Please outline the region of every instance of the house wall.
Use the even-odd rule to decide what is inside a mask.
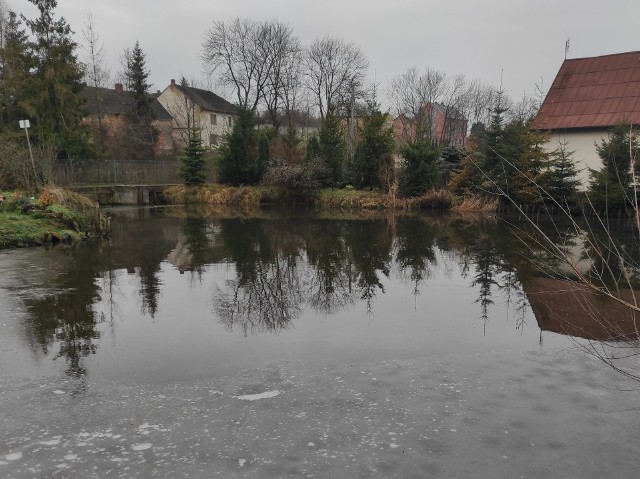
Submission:
[[[588,189],[589,173],[589,168],[598,170],[602,167],[602,161],[598,155],[595,146],[608,136],[608,129],[593,129],[591,130],[568,130],[553,132],[548,143],[545,145],[545,149],[550,152],[554,151],[564,144],[567,151],[573,151],[573,158],[579,171],[578,174],[583,190]]]
[[[156,98],[161,104],[173,117],[174,141],[177,147],[185,144],[187,123],[186,119],[189,102],[185,102],[185,97],[179,90],[176,85],[170,85]],[[199,124],[198,125],[202,133],[203,146],[207,148],[215,148],[219,145],[212,143],[212,140],[221,138],[227,133],[231,131],[233,116],[226,113],[217,112],[203,109],[198,105],[194,105],[196,111],[195,115]],[[216,124],[212,124],[211,114],[216,115]]]

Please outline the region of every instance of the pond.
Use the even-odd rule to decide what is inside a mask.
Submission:
[[[637,359],[626,350],[636,319],[618,306],[543,269],[561,270],[528,235],[530,225],[517,219],[467,218],[446,214],[400,215],[323,215],[303,210],[263,211],[256,216],[179,208],[125,208],[111,210],[113,230],[110,240],[75,245],[0,252],[0,476],[5,477],[404,477],[637,477],[638,390],[635,383],[603,362],[596,354],[625,354],[624,370],[639,371]],[[585,243],[556,222],[540,226],[574,253],[579,270],[599,267],[579,250]],[[636,238],[628,238],[630,254],[635,254]]]

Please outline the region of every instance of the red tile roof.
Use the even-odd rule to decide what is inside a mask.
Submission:
[[[640,51],[588,58],[568,59],[564,61],[541,107],[534,124],[537,128],[553,130],[557,129],[607,127],[623,122],[640,125]]]

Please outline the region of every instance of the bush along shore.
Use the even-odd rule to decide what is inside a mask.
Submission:
[[[110,225],[107,216],[100,213],[97,205],[92,201],[84,196],[60,188],[46,187],[37,195],[30,195],[19,191],[7,192],[0,192],[0,248],[33,246],[75,241],[94,236],[100,236],[108,234]]]
[[[346,211],[365,210],[419,210],[423,209],[452,210],[495,211],[498,202],[493,199],[487,200],[477,197],[473,201],[457,199],[445,189],[432,190],[418,197],[403,198],[377,190],[359,190],[351,188],[329,188],[314,190],[291,190],[266,186],[232,186],[217,184],[209,184],[200,186],[187,186],[181,185],[169,187],[163,191],[163,198],[170,204],[227,206],[243,208],[256,208],[266,205],[284,205],[301,204],[310,206],[320,210],[342,210]]]

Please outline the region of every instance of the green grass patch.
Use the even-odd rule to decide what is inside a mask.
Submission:
[[[59,188],[47,187],[41,192],[37,198],[20,192],[0,192],[4,199],[0,204],[0,248],[31,246],[73,241],[82,238],[88,232],[92,233],[100,229],[101,222],[99,213],[94,203],[85,197]]]

